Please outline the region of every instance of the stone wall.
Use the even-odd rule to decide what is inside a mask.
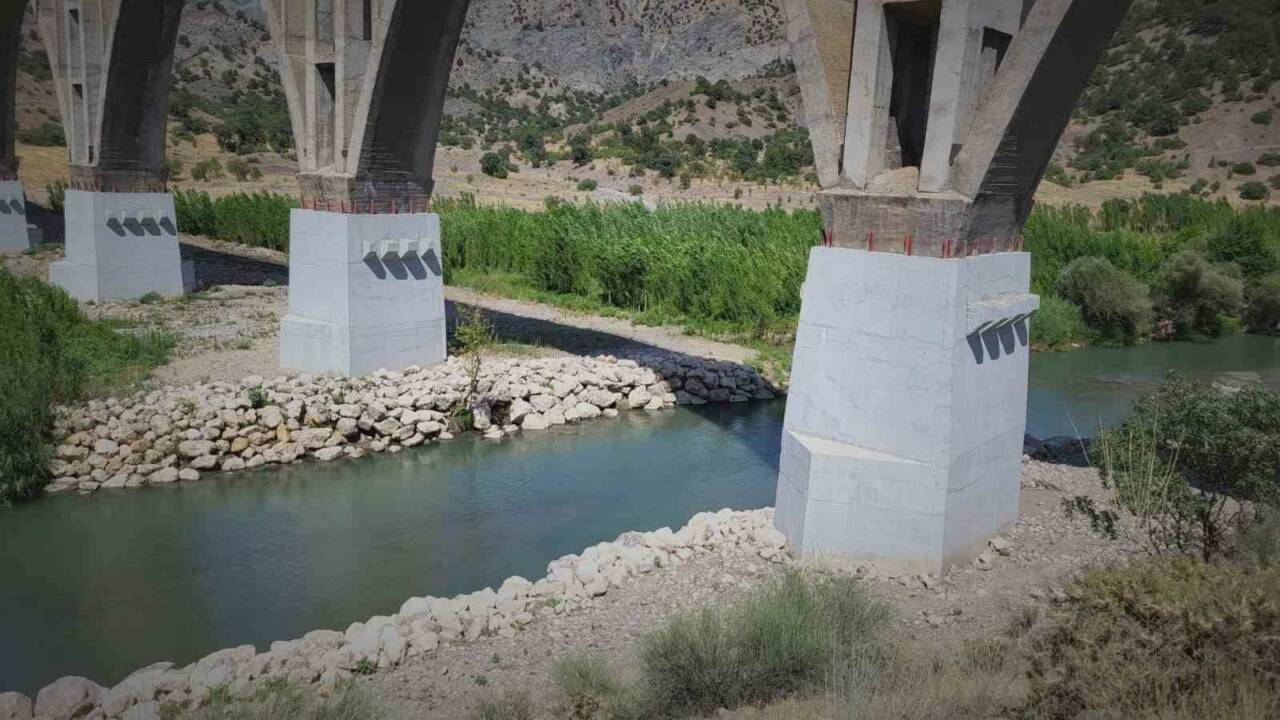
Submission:
[[[469,379],[464,361],[454,358],[429,369],[411,367],[401,372],[380,371],[366,378],[303,375],[266,380],[254,376],[237,383],[213,383],[141,393],[58,409],[55,433],[58,441],[51,492],[130,488],[198,479],[206,472],[240,470],[313,458],[322,461],[360,457],[371,452],[392,452],[453,438],[451,420],[466,398]],[[630,410],[656,411],[679,405],[773,399],[771,387],[753,370],[739,365],[657,352],[634,360],[609,357],[487,361],[479,373],[478,395],[471,403],[475,429],[492,439]]]

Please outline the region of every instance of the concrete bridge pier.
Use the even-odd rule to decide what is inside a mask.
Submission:
[[[805,284],[784,427],[775,521],[797,555],[874,561],[907,571],[939,574],[980,554],[991,537],[1017,520],[1027,392],[1030,323],[1040,299],[1030,293],[1030,256],[1022,249],[1021,234],[1034,194],[1090,73],[1131,3],[1123,0],[785,0],[788,28],[821,183],[819,202],[825,225],[825,246],[813,249]]]
[[[434,158],[446,88],[469,0],[262,0],[278,53],[298,151],[302,207],[291,214],[289,312],[281,323],[281,366],[298,370],[359,375],[377,370],[440,363],[447,354],[439,216],[429,212]]]
[[[53,73],[68,148],[71,186],[65,197],[66,257],[50,267],[50,280],[81,300],[136,299],[149,293],[178,296],[192,283],[191,267],[181,263],[173,198],[166,190],[165,143],[173,55],[184,0],[46,0],[39,5],[39,27]]]
[[[13,2],[0,9],[0,252],[12,252],[26,250],[31,244],[32,231],[27,221],[25,195],[23,188],[17,177],[18,161],[15,153],[16,115],[15,95],[18,55],[21,39],[21,29],[26,8],[26,2]]]

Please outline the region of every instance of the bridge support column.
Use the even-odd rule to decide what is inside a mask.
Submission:
[[[39,4],[40,29],[55,81],[70,160],[71,188],[65,196],[66,259],[50,266],[50,280],[81,300],[137,299],[152,292],[167,296],[181,295],[192,282],[192,269],[181,264],[173,199],[166,191],[165,144],[172,62],[184,0],[48,0]]]
[[[290,312],[281,325],[281,365],[291,369],[361,375],[377,370],[440,363],[447,357],[439,217],[427,211],[433,187],[432,171],[446,88],[469,0],[422,2],[407,0],[263,0],[281,63],[281,71],[298,148],[303,207],[290,216]]]
[[[168,297],[180,296],[194,281],[191,264],[182,264],[179,252],[173,196],[167,193],[109,193],[68,190],[65,197],[66,241],[65,259],[50,265],[50,281],[66,290],[73,297],[81,301],[132,300],[153,292]]]
[[[27,221],[25,194],[16,174],[18,163],[15,151],[16,117],[16,75],[23,20],[26,8],[26,2],[14,2],[0,10],[0,252],[12,252],[25,250],[30,247],[32,234]]]
[[[980,552],[990,535],[1017,519],[1028,370],[1028,316],[1038,307],[1038,298],[1027,293],[1031,263],[1027,253],[1005,252],[953,260],[832,247],[813,249],[804,290],[788,399],[777,492],[777,522],[797,551],[810,558],[830,555],[888,561],[912,572],[937,573]]]
[[[355,376],[369,374],[381,368],[402,368],[410,365],[439,363],[447,356],[439,218],[435,214],[355,215],[309,210],[294,210],[291,216],[291,239],[289,311],[281,327],[281,363],[283,367],[312,372],[336,372]]]
[[[915,572],[941,573],[981,552],[989,538],[1017,519],[1029,356],[1029,322],[1040,301],[1030,293],[1030,256],[1021,251],[1021,230],[1032,207],[1032,197],[1091,72],[1129,6],[1127,0],[785,0],[791,42],[822,185],[818,198],[825,225],[825,244],[812,252],[804,289],[782,443],[775,521],[796,554],[875,561]]]

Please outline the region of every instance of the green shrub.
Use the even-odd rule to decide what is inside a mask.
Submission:
[[[35,127],[22,129],[17,132],[17,140],[22,143],[30,145],[48,147],[65,147],[66,143],[65,134],[61,124],[50,121],[46,121]]]
[[[1253,718],[1273,717],[1280,702],[1280,675],[1276,674],[1277,654],[1275,639],[1280,632],[1280,571],[1246,564],[1212,564],[1181,558],[1138,562],[1124,566],[1092,570],[1068,590],[1068,601],[1048,619],[1049,625],[1033,644],[1029,698],[1018,717]]]
[[[1257,161],[1257,164],[1266,167],[1273,167],[1280,166],[1280,153],[1272,152],[1268,152],[1260,156]]]
[[[262,177],[262,173],[260,169],[240,158],[235,158],[228,162],[226,166],[227,171],[238,181],[243,182],[250,179],[257,180]]]
[[[1277,496],[1277,483],[1280,478],[1280,394],[1255,386],[1228,391],[1172,375],[1155,392],[1139,400],[1132,414],[1116,432],[1139,438],[1150,434],[1157,454],[1142,455],[1172,464],[1189,484],[1185,490],[1179,489],[1172,499],[1186,505],[1170,509],[1186,527],[1178,531],[1185,536],[1172,544],[1183,548],[1193,546],[1206,558],[1222,553],[1229,545],[1228,531],[1242,526],[1250,517],[1251,507],[1239,503],[1271,503]],[[1142,464],[1120,454],[1121,470]]]
[[[577,183],[577,190],[583,192],[590,192],[595,191],[598,187],[598,182],[593,179],[583,179]]]
[[[1030,327],[1032,344],[1039,349],[1050,350],[1063,349],[1073,344],[1085,341],[1088,336],[1088,329],[1080,307],[1055,295],[1046,295],[1041,297],[1041,307],[1031,320]]]
[[[1269,196],[1269,190],[1265,183],[1255,181],[1242,184],[1239,187],[1239,198],[1247,200],[1266,200]]]
[[[353,683],[341,684],[326,700],[309,689],[279,681],[269,681],[250,698],[234,699],[229,692],[212,693],[204,705],[195,709],[186,710],[177,705],[167,706],[161,716],[178,718],[182,720],[381,720],[388,717],[387,711],[364,689]]]
[[[488,176],[500,179],[504,179],[508,177],[508,161],[499,154],[492,152],[488,152],[482,156],[480,165],[483,173]]]
[[[192,167],[191,174],[192,179],[203,182],[211,182],[224,176],[222,163],[216,158],[210,158],[199,162]]]
[[[1256,174],[1256,168],[1251,162],[1239,162],[1232,165],[1231,172],[1237,175],[1251,176]]]
[[[628,192],[631,196],[635,196],[637,197],[643,195],[644,189],[642,185],[634,184],[629,187]]]
[[[1080,307],[1087,322],[1106,340],[1133,342],[1151,333],[1152,305],[1147,289],[1142,283],[1114,267],[1107,259],[1098,257],[1084,257],[1073,261],[1060,272],[1057,282],[1057,289],[1061,296]]]
[[[89,394],[134,383],[150,369],[166,361],[173,339],[159,335],[140,336],[119,332],[106,322],[88,320],[65,292],[31,277],[19,278],[0,267],[0,396],[6,399],[0,406],[0,506],[36,495],[49,479],[49,443],[55,404],[75,401]]]
[[[1193,251],[1185,251],[1167,262],[1156,285],[1156,304],[1158,317],[1162,323],[1168,323],[1176,336],[1185,338],[1197,335],[1217,336],[1223,334],[1227,319],[1239,317],[1244,307],[1244,286],[1242,280],[1217,267],[1210,265],[1204,257]]]
[[[1273,119],[1273,114],[1270,110],[1256,112],[1250,116],[1251,122],[1262,125],[1270,125]]]
[[[612,669],[604,658],[594,655],[578,653],[560,658],[553,667],[552,675],[564,698],[565,705],[571,717],[587,719],[594,718],[611,703],[615,701],[621,692],[621,686]]]
[[[481,700],[472,716],[476,720],[533,720],[536,716],[532,701],[527,693],[520,690],[512,690],[495,697],[488,698]]]
[[[1280,332],[1280,273],[1264,277],[1250,284],[1246,293],[1246,323],[1253,332]]]
[[[1241,212],[1233,212],[1203,236],[1203,240],[1197,244],[1213,263],[1230,263],[1238,266],[1246,278],[1258,278],[1280,269],[1280,215],[1273,211],[1250,210]]]
[[[763,704],[803,690],[821,687],[836,670],[881,663],[887,608],[869,597],[854,579],[838,578],[810,581],[793,572],[737,606],[720,610],[709,609],[677,617],[645,640],[641,652],[645,717],[681,717],[750,704]]]
[[[51,211],[60,214],[64,212],[65,206],[65,193],[69,186],[68,182],[60,179],[46,185],[46,191]]]

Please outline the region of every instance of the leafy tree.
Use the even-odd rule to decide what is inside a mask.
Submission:
[[[484,174],[495,178],[504,179],[508,177],[508,162],[501,156],[493,152],[488,152],[483,155],[481,159],[481,169]]]

